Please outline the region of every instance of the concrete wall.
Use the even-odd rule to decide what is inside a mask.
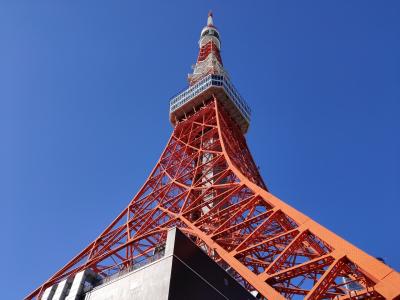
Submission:
[[[168,300],[169,287],[172,264],[172,256],[169,256],[141,268],[118,278],[106,284],[102,285],[86,294],[85,300],[148,300],[152,299],[163,300]]]

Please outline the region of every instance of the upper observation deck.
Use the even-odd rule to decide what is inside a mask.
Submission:
[[[226,76],[210,74],[206,76],[170,100],[170,122],[174,125],[181,120],[187,115],[193,113],[195,109],[214,96],[224,107],[241,129],[242,133],[245,134],[248,130],[250,120],[251,112],[250,108],[244,99],[240,95],[234,86]]]

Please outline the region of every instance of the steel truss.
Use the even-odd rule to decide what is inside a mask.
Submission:
[[[400,277],[398,273],[379,261],[365,253],[274,196],[267,189],[250,154],[243,134],[214,97],[192,114],[177,124],[158,162],[145,183],[129,204],[99,237],[41,286],[25,298],[36,300],[47,287],[88,268],[106,277],[139,263],[154,255],[157,249],[166,239],[167,229],[176,226],[184,232],[215,260],[250,291],[256,290],[265,298],[274,299],[392,299],[400,295]]]

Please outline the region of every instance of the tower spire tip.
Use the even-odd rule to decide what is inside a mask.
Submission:
[[[213,26],[213,15],[212,10],[209,10],[208,15],[207,22],[207,26]]]

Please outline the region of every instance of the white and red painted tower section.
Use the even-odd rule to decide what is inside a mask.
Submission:
[[[199,43],[199,48],[200,48],[196,64],[195,63],[193,74],[189,75],[189,84],[192,85],[198,81],[205,76],[210,74],[227,76],[227,75],[223,67],[223,65],[220,52],[221,48],[221,43],[218,29],[214,26],[212,13],[210,12],[207,20],[207,24],[201,32]]]

